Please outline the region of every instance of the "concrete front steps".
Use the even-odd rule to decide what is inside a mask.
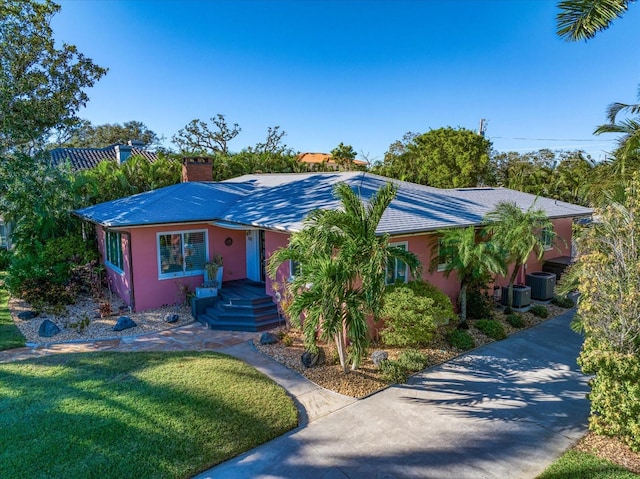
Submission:
[[[204,313],[198,315],[197,320],[214,330],[244,331],[255,332],[268,330],[284,324],[284,319],[280,317],[277,305],[273,302],[271,297],[264,292],[264,285],[244,280],[225,283],[219,291],[218,296],[213,304],[205,309]]]

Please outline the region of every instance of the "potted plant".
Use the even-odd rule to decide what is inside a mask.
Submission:
[[[210,258],[209,262],[205,263],[204,268],[204,281],[206,286],[210,283],[214,282],[218,282],[218,287],[222,285],[223,267],[223,259],[221,255],[214,253]]]

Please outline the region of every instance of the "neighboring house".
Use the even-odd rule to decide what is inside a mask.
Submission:
[[[141,156],[152,162],[157,161],[157,155],[153,152],[143,149],[144,143],[136,140],[130,140],[127,145],[115,144],[100,148],[57,148],[50,151],[52,165],[57,166],[63,164],[68,161],[74,171],[86,170],[96,167],[101,161],[108,160],[114,161],[120,164],[124,163],[127,159],[133,156]]]
[[[415,253],[425,266],[423,277],[440,288],[454,300],[459,292],[459,283],[455,275],[445,279],[441,268],[429,273],[432,250],[438,243],[437,229],[481,225],[483,217],[501,201],[512,201],[525,210],[532,205],[545,211],[552,221],[558,237],[545,254],[545,259],[570,255],[572,219],[592,214],[588,208],[502,188],[439,189],[395,180],[363,172],[347,172],[247,175],[221,182],[189,182],[191,167],[202,169],[202,163],[184,163],[184,183],[104,203],[76,211],[77,216],[96,224],[100,249],[103,255],[112,289],[137,312],[179,302],[186,288],[192,290],[203,282],[203,264],[216,253],[224,257],[224,281],[246,279],[264,283],[264,292],[276,298],[273,281],[265,275],[265,262],[276,249],[287,246],[290,234],[301,229],[308,213],[317,208],[335,208],[340,205],[333,195],[333,186],[339,182],[347,182],[365,201],[388,181],[398,185],[397,196],[384,214],[379,225],[379,233],[389,233],[392,242]],[[388,282],[408,279],[405,264],[399,263],[388,268]],[[277,283],[283,284],[290,275],[290,265],[285,264],[280,267]],[[532,257],[528,263],[528,271],[541,271],[541,264]]]
[[[299,162],[307,164],[308,169],[312,171],[319,170],[338,170],[343,169],[332,159],[332,155],[327,153],[312,153],[308,152],[298,154],[297,157]],[[352,162],[352,170],[365,170],[368,166],[368,162],[361,160],[354,159]]]
[[[10,249],[11,246],[10,241],[10,229],[9,224],[6,224],[0,216],[0,249]]]

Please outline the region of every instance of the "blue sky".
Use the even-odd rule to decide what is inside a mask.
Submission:
[[[420,133],[447,126],[477,129],[481,118],[488,120],[487,135],[496,150],[585,149],[597,160],[614,147],[615,135],[592,136],[595,126],[605,122],[606,106],[613,101],[636,102],[640,73],[640,5],[632,5],[628,13],[589,42],[568,43],[555,36],[556,2],[544,0],[372,1],[186,1],[64,0],[52,23],[57,41],[70,43],[110,72],[88,92],[91,100],[79,115],[97,124],[139,120],[170,142],[172,136],[194,118],[206,120],[220,112],[243,130],[229,145],[233,152],[264,140],[268,127],[278,125],[287,132],[285,143],[297,151],[328,152],[343,141],[371,160],[381,160],[389,145],[409,131]]]

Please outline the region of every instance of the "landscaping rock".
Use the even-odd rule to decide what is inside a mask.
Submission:
[[[174,313],[173,314],[169,313],[171,314],[167,314],[164,319],[166,323],[174,323],[178,321],[179,319],[179,315]]]
[[[261,334],[260,339],[260,344],[266,345],[269,344],[276,344],[279,340],[278,336],[276,334],[269,332],[265,332]]]
[[[318,353],[313,353],[309,351],[304,352],[301,357],[301,361],[304,367],[309,368],[320,365],[324,364],[325,360],[325,355],[323,349],[319,348]]]
[[[44,337],[52,337],[61,332],[60,328],[54,323],[50,320],[46,319],[41,324],[39,330],[39,336]]]
[[[38,313],[34,311],[29,310],[27,311],[23,311],[18,314],[18,318],[22,320],[29,320],[34,318],[38,316]]]
[[[120,317],[119,317],[116,324],[113,328],[114,331],[120,331],[131,328],[136,327],[137,325],[132,319],[127,316],[122,316]]]
[[[377,350],[372,353],[371,358],[371,359],[373,363],[376,367],[379,367],[382,362],[383,361],[388,359],[388,353],[385,351],[381,350]]]

